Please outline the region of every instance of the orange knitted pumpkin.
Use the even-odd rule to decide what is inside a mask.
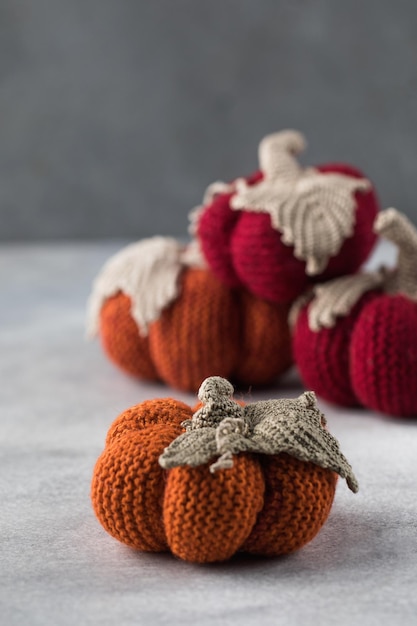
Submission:
[[[91,300],[90,308],[94,329],[100,335],[103,347],[110,359],[127,373],[146,380],[161,380],[176,388],[195,391],[205,377],[214,374],[230,377],[244,385],[265,385],[271,383],[291,365],[291,343],[287,319],[289,306],[260,300],[243,289],[232,290],[222,284],[206,269],[184,260],[184,247],[167,238],[154,238],[130,246],[110,260],[97,279]]]
[[[209,562],[226,560],[238,551],[272,556],[293,552],[309,542],[321,528],[329,514],[335,491],[337,473],[346,478],[352,490],[357,491],[357,484],[347,461],[340,452],[337,442],[323,426],[324,417],[316,406],[314,394],[307,392],[295,400],[280,400],[255,403],[243,407],[231,399],[233,387],[221,377],[211,377],[202,384],[199,394],[202,404],[196,412],[181,402],[171,399],[151,400],[132,407],[117,418],[108,432],[105,449],[96,463],[92,483],[92,502],[97,518],[111,535],[127,545],[142,551],[171,551],[176,556],[192,562]],[[217,462],[209,464],[217,456]]]

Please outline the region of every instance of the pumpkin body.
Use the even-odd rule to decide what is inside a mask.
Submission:
[[[139,372],[145,380],[158,380],[158,375],[150,354],[149,339],[139,334],[137,325],[130,313],[131,307],[131,299],[126,295],[120,292],[116,295],[111,297],[105,302],[101,312],[100,337],[104,351],[122,370],[131,375],[136,376]]]
[[[263,302],[244,290],[231,290],[216,279],[211,272],[201,269],[187,269],[182,273],[179,297],[161,313],[160,318],[150,325],[148,335],[144,336],[131,316],[131,299],[121,292],[107,299],[102,308],[100,316],[100,332],[103,348],[112,361],[129,374],[148,380],[161,380],[178,389],[195,391],[203,379],[212,374],[229,377],[243,384],[265,385],[273,381],[292,364],[291,342],[287,319],[288,306]]]
[[[336,325],[330,328],[323,328],[319,331],[312,331],[309,325],[308,314],[309,306],[304,307],[299,314],[293,335],[293,346],[294,358],[304,385],[308,388],[314,389],[317,394],[327,401],[342,406],[358,406],[360,402],[353,387],[351,377],[351,343],[352,333],[358,321],[361,310],[373,296],[373,294],[366,294],[355,306],[349,314],[337,320]]]
[[[293,344],[294,358],[304,384],[315,389],[316,393],[328,401],[343,406],[363,406],[386,414],[405,417],[417,415],[417,397],[415,393],[417,386],[417,308],[415,303],[402,294],[390,295],[376,291],[371,291],[362,297],[347,316],[340,318],[332,328],[326,328],[316,331],[310,329],[308,321],[308,306],[303,309],[298,317],[294,331]]]
[[[331,471],[283,454],[267,457],[262,455],[242,453],[234,457],[234,467],[211,474],[206,464],[196,467],[182,466],[166,471],[158,463],[158,457],[166,446],[182,432],[181,422],[192,417],[192,409],[175,400],[166,399],[146,402],[130,409],[117,418],[107,435],[106,448],[95,465],[91,491],[92,504],[97,517],[107,532],[125,544],[142,551],[170,551],[181,559],[203,563],[226,560],[239,551],[268,555],[284,554],[299,549],[314,537],[327,519],[334,496],[337,476]]]
[[[333,502],[337,478],[336,474],[313,463],[301,461],[284,453],[277,456],[269,456],[261,457],[261,465],[265,483],[264,505],[260,513],[249,537],[243,546],[243,550],[251,553],[272,556],[294,552],[313,539],[328,517]]]
[[[257,297],[273,302],[291,302],[307,288],[309,284],[345,274],[356,272],[369,255],[377,238],[371,227],[378,209],[378,202],[373,188],[365,192],[357,192],[355,196],[356,204],[355,225],[353,235],[346,239],[337,255],[330,259],[324,271],[312,278],[307,275],[305,262],[295,257],[293,247],[282,242],[282,233],[271,227],[271,219],[268,214],[232,209],[230,203],[234,193],[216,194],[210,204],[204,207],[198,223],[197,234],[205,257],[211,269],[221,282],[229,286],[243,285]],[[345,164],[327,164],[315,168],[322,173],[338,173],[354,178],[363,178],[363,174],[357,169]],[[262,179],[262,174],[257,174],[249,179],[249,184],[255,184]]]
[[[264,481],[259,461],[247,455],[239,455],[232,468],[211,474],[207,464],[197,467],[181,466],[169,470],[164,500],[164,520],[168,543],[173,554],[185,560],[196,562],[222,561],[230,558],[243,544],[250,534],[259,512],[263,508]]]
[[[96,515],[106,530],[114,537],[131,547],[144,551],[162,551],[168,549],[162,518],[162,507],[165,485],[165,473],[158,463],[159,456],[165,447],[183,431],[179,423],[191,416],[191,409],[180,402],[166,399],[145,402],[122,413],[113,423],[106,438],[106,447],[96,464],[91,494]]]
[[[363,310],[352,334],[350,349],[351,373],[352,383],[359,401],[368,408],[388,414],[407,417],[417,415],[417,304],[402,294],[386,295],[382,294],[370,302]]]

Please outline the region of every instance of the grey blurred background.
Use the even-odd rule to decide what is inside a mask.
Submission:
[[[139,238],[157,233],[184,236],[187,231],[187,212],[199,202],[207,183],[244,174],[257,167],[257,144],[264,134],[290,126],[304,131],[310,145],[303,161],[308,164],[341,159],[359,165],[376,184],[383,206],[394,205],[417,220],[417,5],[415,0],[208,0],[0,0],[0,240],[17,240],[124,237]]]

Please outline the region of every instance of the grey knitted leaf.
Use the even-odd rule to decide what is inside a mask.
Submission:
[[[322,426],[322,415],[318,409],[302,407],[297,400],[272,400],[264,402],[260,402],[248,406],[248,410],[256,413],[260,420],[253,430],[251,442],[256,452],[267,454],[278,454],[284,452],[304,461],[309,461],[338,473],[341,477],[345,478],[350,489],[355,492],[358,490],[358,484],[351,467],[341,450],[338,441]]]
[[[178,437],[167,447],[159,458],[159,464],[165,469],[170,469],[182,465],[188,465],[193,467],[204,464],[217,455],[216,434],[215,428],[209,427],[204,427],[200,429],[187,431]]]

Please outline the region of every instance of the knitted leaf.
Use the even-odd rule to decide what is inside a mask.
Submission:
[[[149,324],[159,318],[161,311],[176,299],[179,290],[178,280],[184,265],[182,257],[184,247],[172,238],[152,237],[129,245],[108,260],[94,282],[88,305],[87,331],[91,336],[98,333],[100,311],[106,299],[114,295],[120,291],[131,298],[132,305],[132,316],[137,323],[141,333],[146,335]]]
[[[182,465],[196,466],[201,465],[207,462],[216,455],[217,450],[216,439],[216,429],[212,427],[204,427],[202,428],[186,432],[177,437],[164,451],[159,460],[160,465],[165,469],[170,469]]]
[[[256,403],[247,407],[247,411],[252,411],[261,422],[255,427],[251,436],[251,450],[254,443],[257,451],[266,454],[277,454],[284,452],[304,461],[310,461],[326,469],[330,469],[346,479],[349,487],[355,493],[358,489],[358,484],[349,463],[342,453],[338,441],[322,426],[322,415],[316,406],[307,407],[300,402],[302,396],[295,400],[273,400]]]
[[[318,331],[323,328],[331,328],[335,326],[337,319],[348,315],[355,305],[362,297],[365,293],[383,286],[387,274],[384,269],[375,272],[358,274],[334,279],[323,284],[316,286],[313,290],[314,298],[309,307],[308,312],[308,316],[309,326],[312,331]],[[295,309],[299,308],[295,302]]]

